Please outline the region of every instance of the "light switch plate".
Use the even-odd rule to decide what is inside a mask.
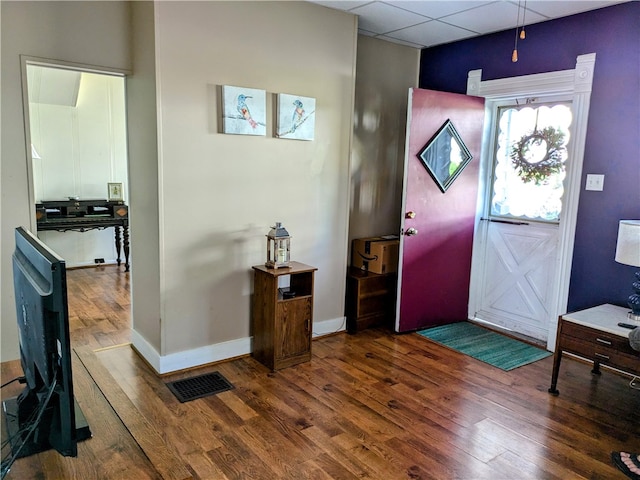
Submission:
[[[594,191],[603,191],[604,179],[604,175],[600,174],[588,174],[586,180],[586,185],[585,190]]]

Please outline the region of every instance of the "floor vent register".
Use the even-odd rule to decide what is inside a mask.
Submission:
[[[181,403],[216,394],[233,389],[234,387],[225,377],[218,372],[211,373],[169,382],[166,385]]]

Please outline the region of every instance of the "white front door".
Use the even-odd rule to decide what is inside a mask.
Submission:
[[[487,223],[480,231],[484,238],[484,248],[479,252],[482,280],[479,286],[479,299],[473,317],[542,340],[546,342],[549,328],[548,320],[552,314],[559,283],[558,242],[559,223],[563,221],[562,206],[572,118],[571,105],[565,102],[551,102],[543,104],[530,100],[522,105],[514,104],[498,107],[495,112],[494,141],[488,199],[483,218]]]
[[[579,56],[574,70],[481,82],[481,71],[470,72],[467,94],[486,97],[486,124],[481,171],[481,182],[474,240],[469,309],[469,318],[488,322],[547,342],[547,349],[554,350],[558,315],[566,311],[585,139],[595,54]]]

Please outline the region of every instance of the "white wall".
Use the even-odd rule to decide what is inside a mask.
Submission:
[[[27,154],[25,142],[25,125],[23,111],[20,64],[20,54],[26,55],[124,69],[130,68],[129,30],[129,2],[15,2],[1,1],[0,5],[1,65],[0,73],[1,95],[1,137],[0,192],[1,198],[0,281],[1,357],[3,361],[18,358],[18,345],[12,277],[11,256],[14,246],[14,228],[21,225],[28,227],[35,223],[34,208],[30,201],[27,177]]]
[[[237,341],[235,354],[245,353],[249,336],[252,281],[251,266],[265,262],[265,235],[276,220],[282,222],[292,235],[292,259],[318,267],[315,290],[314,331],[322,331],[321,324],[339,328],[343,321],[347,242],[350,145],[355,81],[356,19],[351,15],[304,2],[159,2],[154,5],[159,124],[160,259],[162,336],[160,352],[153,352],[134,336],[134,344],[149,357],[159,356],[175,359],[180,368],[187,366],[178,359],[193,355],[196,363],[215,360],[216,345]],[[267,137],[220,134],[220,85],[232,85],[263,89],[267,91]],[[275,96],[279,92],[316,98],[316,140],[308,142],[274,138]],[[176,364],[159,368],[157,358],[147,358],[159,370],[176,368]]]
[[[107,199],[107,182],[118,182],[123,184],[126,203],[128,185],[124,77],[67,71],[57,71],[68,76],[80,75],[77,103],[66,105],[30,101],[30,120],[31,140],[41,158],[33,160],[34,197],[37,202],[45,200],[64,200],[71,196],[77,196],[81,199]],[[117,256],[112,227],[104,230],[93,230],[86,232],[68,232],[42,231],[37,235],[67,262],[68,267],[94,265],[94,258],[104,258],[107,263],[115,263]],[[42,81],[47,82],[49,76],[42,71],[51,67],[28,66],[30,97],[32,89],[38,89]],[[68,83],[53,81],[54,85],[65,88]]]

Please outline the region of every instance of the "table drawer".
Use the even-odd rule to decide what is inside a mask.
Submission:
[[[612,351],[596,351],[593,359],[605,364],[619,369],[628,372],[636,374],[640,371],[640,358],[630,356],[620,352]]]
[[[608,348],[633,356],[638,356],[638,352],[634,351],[630,346],[628,338],[622,337],[570,322],[562,321],[561,341],[565,341],[565,337],[575,338],[601,347]]]
[[[608,341],[608,335],[604,337],[598,335],[594,341],[593,338],[586,339],[578,338],[574,336],[562,336],[560,343],[560,348],[564,351],[572,353],[593,361],[629,372],[636,373],[640,371],[640,357],[638,353],[629,348],[631,353],[617,349],[612,346],[597,342],[598,339]]]

